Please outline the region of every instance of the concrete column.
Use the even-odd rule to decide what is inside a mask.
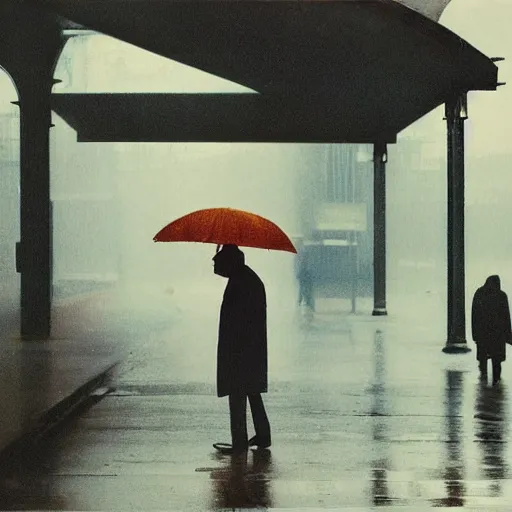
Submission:
[[[50,336],[51,316],[51,306],[52,266],[50,182],[49,134],[51,123],[51,92],[54,84],[53,75],[56,62],[65,42],[57,22],[43,12],[19,2],[8,4],[8,9],[0,19],[0,28],[5,37],[0,43],[0,61],[12,77],[18,92],[20,114],[20,241],[17,245],[17,268],[21,275],[21,337],[26,338],[44,339]]]
[[[19,259],[21,274],[21,336],[38,337],[48,337],[50,333],[51,293],[51,216],[50,193],[49,136],[51,120],[50,97],[51,83],[40,83],[28,88],[24,87],[20,95],[20,222],[21,240],[19,246]]]
[[[464,353],[472,350],[467,346],[466,335],[465,306],[465,251],[464,218],[465,199],[464,194],[465,179],[464,172],[464,122],[467,118],[467,95],[464,94],[447,102],[445,108],[447,127],[447,186],[448,190],[447,265],[447,341],[443,351],[447,353]]]
[[[385,143],[374,143],[374,150],[374,226],[374,259],[373,263],[374,269],[374,303],[373,316],[383,316],[387,315],[386,301],[386,187],[385,174],[387,158],[387,148]]]

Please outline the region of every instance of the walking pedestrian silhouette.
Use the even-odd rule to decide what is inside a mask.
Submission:
[[[477,347],[477,358],[482,379],[487,379],[487,360],[492,359],[493,379],[493,386],[501,380],[501,364],[506,358],[506,343],[511,343],[511,324],[509,306],[507,294],[501,290],[501,283],[498,275],[493,275],[488,277],[484,285],[475,292],[472,304],[472,335]]]

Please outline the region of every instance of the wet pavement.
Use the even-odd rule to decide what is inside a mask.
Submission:
[[[349,315],[340,301],[318,301],[319,312],[312,318],[295,308],[288,297],[270,297],[269,320],[269,394],[263,395],[272,427],[273,446],[268,450],[257,450],[240,457],[220,455],[211,447],[214,441],[229,441],[228,400],[215,397],[215,358],[219,297],[214,289],[168,310],[167,320],[152,327],[148,310],[137,322],[136,313],[130,312],[134,336],[124,338],[126,358],[118,372],[114,390],[53,434],[42,448],[29,451],[2,477],[1,510],[201,510],[246,508],[306,510],[331,509],[350,511],[388,510],[415,511],[458,507],[473,511],[510,510],[512,498],[509,395],[508,362],[504,363],[503,380],[496,388],[479,380],[474,351],[465,355],[445,355],[441,350],[444,344],[444,317],[442,305],[434,296],[422,302],[421,314],[406,305],[411,297],[394,298],[395,311],[408,311],[385,318],[372,318],[370,301],[360,301],[360,314]],[[116,325],[125,325],[121,317]]]
[[[64,416],[93,390],[107,380],[123,356],[106,339],[99,337],[83,342],[67,335],[65,324],[58,319],[68,318],[68,310],[72,304],[62,304],[55,308],[57,335],[48,340],[22,340],[19,335],[19,319],[13,310],[0,314],[0,453],[13,449],[12,445],[26,442],[26,437],[40,435],[60,417]],[[77,309],[75,303],[71,309]]]

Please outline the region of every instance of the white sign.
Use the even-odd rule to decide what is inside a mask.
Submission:
[[[367,207],[365,203],[325,203],[319,206],[317,214],[316,229],[322,231],[367,231]]]

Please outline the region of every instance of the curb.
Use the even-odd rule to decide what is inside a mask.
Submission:
[[[26,450],[32,448],[48,434],[80,408],[92,400],[99,401],[111,388],[107,385],[111,382],[113,373],[119,363],[117,362],[107,367],[88,380],[84,384],[80,386],[72,393],[64,398],[52,407],[44,412],[32,421],[32,425],[29,425],[0,451],[0,466],[7,466],[11,463],[16,461],[17,457]],[[93,394],[100,388],[106,388],[106,393]]]

